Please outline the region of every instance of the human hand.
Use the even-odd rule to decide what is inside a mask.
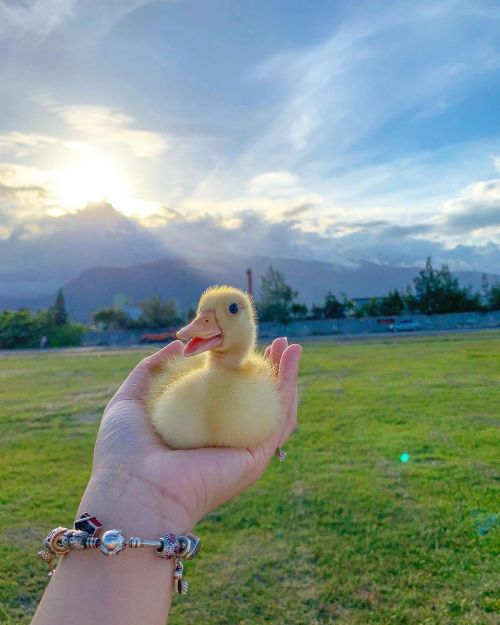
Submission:
[[[288,345],[287,338],[278,338],[266,350],[265,355],[273,360],[278,368],[278,383],[282,406],[282,419],[275,433],[259,447],[250,449],[224,448],[207,448],[187,450],[171,450],[154,432],[148,420],[143,399],[153,376],[167,359],[182,352],[182,343],[177,340],[139,363],[119,389],[106,408],[96,442],[91,480],[79,510],[108,516],[106,525],[111,522],[125,530],[151,532],[166,531],[189,531],[201,517],[247,488],[260,477],[276,449],[284,444],[296,427],[297,419],[297,375],[302,347],[296,344]]]

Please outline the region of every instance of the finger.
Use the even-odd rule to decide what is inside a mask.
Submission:
[[[270,354],[272,361],[278,369],[280,361],[282,355],[284,351],[288,345],[287,337],[280,337],[275,339],[271,345]]]
[[[117,401],[128,400],[141,400],[150,382],[152,375],[170,358],[181,353],[183,346],[181,341],[176,340],[152,355],[145,358],[136,366],[123,383],[111,400],[107,407],[108,408]]]
[[[254,482],[259,477],[274,454],[277,447],[288,439],[296,424],[296,408],[297,404],[296,379],[302,349],[300,345],[295,344],[287,347],[281,353],[281,374],[286,383],[281,391],[284,410],[283,421],[277,429],[276,433],[268,440],[258,447],[238,450],[216,450],[227,458],[226,454],[233,453],[239,460],[233,470],[228,472],[224,466],[224,475],[230,477],[235,489],[231,496]],[[283,339],[277,343],[283,347]],[[226,500],[227,496],[220,501]]]
[[[279,384],[282,389],[288,386],[296,384],[300,359],[302,352],[302,346],[298,344],[291,344],[282,352],[279,364]]]
[[[296,412],[297,404],[296,381],[299,364],[302,351],[302,347],[297,344],[292,344],[283,351],[280,361],[280,369],[278,381],[278,385],[283,414],[282,419],[275,432],[260,448],[248,450],[257,458],[259,458],[259,462],[268,461],[282,442],[288,438],[293,430],[296,426]]]
[[[277,447],[279,447],[285,443],[296,428],[297,424],[297,378],[299,365],[302,352],[302,347],[297,344],[292,344],[284,352],[280,363],[279,384],[285,414],[283,426]]]
[[[288,413],[288,417],[285,422],[284,429],[281,436],[277,447],[283,446],[297,428],[297,393],[295,390],[293,398],[291,401]]]
[[[175,340],[155,353],[150,356],[145,358],[142,362],[146,366],[150,373],[154,373],[170,358],[181,353],[184,345],[181,340]]]
[[[270,358],[271,350],[271,345],[267,346],[264,352],[264,357],[266,358]]]

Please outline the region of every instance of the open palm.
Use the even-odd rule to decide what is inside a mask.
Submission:
[[[168,448],[152,429],[148,420],[143,399],[153,376],[166,360],[182,352],[182,342],[176,341],[140,362],[127,378],[108,405],[104,413],[95,447],[93,473],[123,470],[159,493],[164,499],[175,503],[186,520],[186,525],[192,526],[209,511],[235,496],[259,478],[277,448],[284,444],[296,427],[297,419],[297,374],[302,347],[296,344],[288,345],[287,338],[278,338],[266,350],[266,356],[272,359],[278,368],[278,382],[282,405],[282,419],[275,433],[259,447],[250,449],[224,448],[207,448],[187,450],[173,450]]]

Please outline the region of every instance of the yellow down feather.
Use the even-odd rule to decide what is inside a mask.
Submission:
[[[223,333],[222,345],[213,349],[193,356],[179,355],[169,360],[153,381],[146,403],[153,428],[171,448],[184,449],[212,446],[251,447],[259,445],[274,431],[280,418],[280,406],[277,384],[277,371],[271,361],[255,350],[256,325],[254,304],[247,294],[234,287],[211,287],[202,295],[198,307],[198,315],[208,311],[214,311],[216,320]],[[229,305],[237,303],[239,310],[237,316],[228,313]]]

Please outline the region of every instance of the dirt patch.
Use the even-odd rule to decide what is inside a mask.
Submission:
[[[87,401],[87,402],[99,400],[109,400],[113,395],[116,391],[116,386],[111,386],[105,388],[97,389],[89,391],[83,391],[71,393],[69,395],[70,398],[75,401]]]
[[[98,422],[101,418],[103,412],[97,411],[99,412],[79,412],[71,415],[71,419],[77,423],[86,424],[92,424]]]
[[[41,528],[30,526],[22,526],[24,527],[13,528],[5,532],[8,541],[16,545],[31,546],[34,544],[40,544],[40,550],[42,547],[42,541],[47,534],[47,530]]]

